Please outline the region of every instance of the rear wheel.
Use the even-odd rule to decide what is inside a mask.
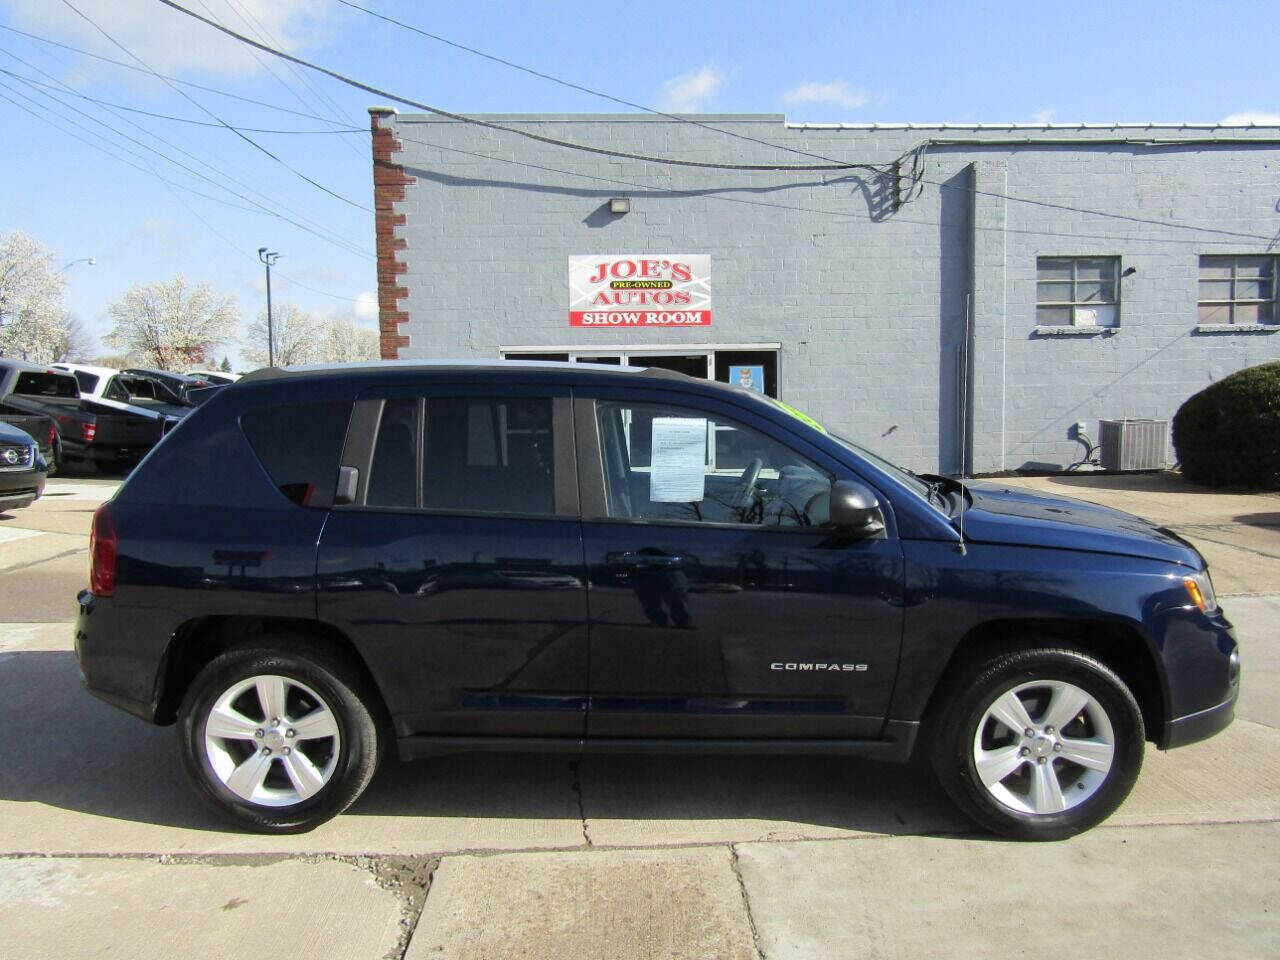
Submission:
[[[270,646],[232,649],[216,658],[199,673],[186,695],[177,720],[182,766],[197,793],[221,815],[240,826],[268,833],[305,832],[342,812],[364,791],[376,768],[380,741],[372,710],[373,698],[354,669],[340,657],[302,648],[306,641],[280,637]]]
[[[972,664],[953,679],[932,721],[932,762],[941,783],[959,807],[986,829],[1018,839],[1051,840],[1065,838],[1096,825],[1115,811],[1129,793],[1142,765],[1145,735],[1140,709],[1124,682],[1103,663],[1076,649],[1046,647],[1002,652]]]

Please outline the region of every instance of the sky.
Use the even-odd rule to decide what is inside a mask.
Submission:
[[[265,275],[257,250],[279,251],[271,295],[322,316],[349,316],[376,327],[372,182],[367,109],[377,98],[253,50],[153,0],[0,0],[0,232],[23,230],[44,244],[66,268],[66,306],[99,339],[111,329],[107,307],[130,287],[185,276],[236,298],[244,325],[265,308]],[[775,113],[797,122],[1280,122],[1280,86],[1274,58],[1280,3],[1194,4],[1152,0],[1104,3],[721,2],[430,2],[351,0],[447,40],[646,107],[670,112]],[[458,113],[616,113],[628,109],[392,25],[337,0],[178,0],[197,13],[370,84]]]

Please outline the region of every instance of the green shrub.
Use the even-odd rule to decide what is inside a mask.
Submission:
[[[1193,481],[1211,486],[1244,485],[1280,490],[1280,364],[1280,360],[1245,369],[1232,374],[1189,398],[1176,413],[1172,426],[1172,438],[1184,475]]]

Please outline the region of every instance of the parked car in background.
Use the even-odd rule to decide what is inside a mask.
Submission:
[[[90,409],[96,405],[161,421],[161,434],[166,432],[192,410],[192,404],[183,400],[165,383],[155,377],[123,372],[112,368],[55,362],[51,367],[69,372],[76,378],[82,399]]]
[[[56,472],[57,464],[56,450],[57,440],[57,426],[53,419],[47,415],[23,413],[0,402],[0,424],[7,424],[28,434],[36,440],[40,452],[48,465],[48,475],[52,476]]]
[[[226,371],[192,370],[186,373],[186,376],[196,379],[204,380],[213,385],[224,385],[232,383],[240,379],[241,375]]]
[[[409,758],[473,750],[826,753],[905,761],[920,747],[953,800],[984,828],[1022,839],[1060,839],[1100,823],[1122,803],[1138,776],[1147,740],[1164,750],[1211,736],[1231,722],[1239,689],[1240,654],[1199,552],[1171,532],[1113,509],[984,483],[910,474],[761,393],[659,370],[511,363],[372,364],[326,369],[260,370],[213,394],[94,515],[89,589],[80,593],[75,647],[88,690],[151,723],[177,723],[180,757],[196,793],[233,822],[268,833],[305,830],[343,811],[365,789],[386,746]]]
[[[105,412],[104,408],[82,401],[76,377],[64,371],[23,361],[0,358],[0,403],[5,409],[48,416],[54,422],[56,433],[53,443],[56,463],[80,461],[105,469],[127,467],[137,463],[162,437],[161,422],[157,419],[124,412]]]
[[[0,512],[27,507],[43,493],[47,469],[47,463],[39,450],[36,440],[30,434],[4,423],[0,423]]]
[[[190,390],[211,386],[211,382],[205,379],[193,377],[167,371],[147,368],[128,368],[120,371],[125,374],[148,377],[164,384],[179,401],[186,404],[190,403],[188,396]]]

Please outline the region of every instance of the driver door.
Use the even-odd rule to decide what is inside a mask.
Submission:
[[[584,503],[583,533],[589,582],[589,738],[702,738],[815,737],[858,739],[879,736],[893,686],[903,625],[903,555],[895,534],[861,541],[835,536],[826,521],[831,485],[835,479],[856,479],[843,465],[761,417],[713,399],[648,394],[643,402],[601,389],[595,396],[574,395]]]

